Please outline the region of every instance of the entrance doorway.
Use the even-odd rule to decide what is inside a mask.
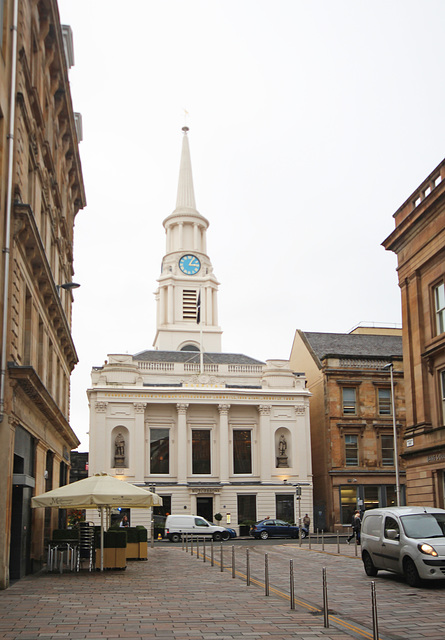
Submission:
[[[197,505],[197,515],[203,517],[209,522],[213,522],[213,497],[196,497]]]

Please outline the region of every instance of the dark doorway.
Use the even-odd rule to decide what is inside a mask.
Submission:
[[[202,517],[209,521],[209,522],[213,522],[213,497],[197,497],[197,515]]]

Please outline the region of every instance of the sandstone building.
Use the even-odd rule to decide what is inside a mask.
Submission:
[[[290,359],[291,367],[296,363],[305,371],[311,396],[310,403],[313,479],[314,489],[314,525],[321,529],[335,530],[350,524],[355,509],[364,510],[381,506],[389,506],[397,503],[393,410],[389,364],[393,365],[394,397],[397,438],[400,450],[405,424],[404,393],[404,379],[402,361],[402,341],[400,329],[381,329],[360,327],[348,334],[323,333],[296,331]],[[404,504],[404,469],[399,459],[400,504]]]
[[[163,512],[197,514],[212,520],[216,513],[222,513],[223,521],[237,528],[243,523],[269,516],[296,521],[300,511],[312,513],[312,478],[310,454],[309,398],[304,374],[292,372],[288,361],[269,360],[265,363],[241,354],[226,353],[221,350],[221,329],[218,324],[218,284],[206,247],[208,220],[196,210],[187,130],[185,126],[183,140],[176,208],[165,220],[166,248],[157,290],[157,327],[153,349],[133,355],[111,354],[102,366],[92,368],[92,385],[88,392],[90,407],[90,441],[89,474],[104,471],[140,485],[152,486],[164,500]],[[132,510],[130,517],[132,524],[142,523],[150,527],[149,514]],[[297,503],[295,485],[302,484],[302,499]]]
[[[444,159],[410,196],[394,214],[395,229],[382,244],[385,248],[396,253],[398,260],[398,277],[401,290],[407,427],[405,432],[402,456],[406,463],[408,504],[416,504],[445,508],[445,163]]]
[[[69,400],[70,374],[78,359],[71,335],[71,319],[73,263],[73,227],[76,214],[86,203],[78,148],[80,121],[73,111],[67,70],[72,63],[72,37],[70,27],[61,27],[56,0],[6,0],[2,4],[0,75],[0,236],[2,251],[0,282],[1,331],[0,437],[0,588],[6,588],[9,582],[41,567],[44,556],[44,540],[58,521],[57,511],[39,509],[32,512],[30,506],[31,496],[66,483],[68,478],[70,451],[80,443],[69,425]]]

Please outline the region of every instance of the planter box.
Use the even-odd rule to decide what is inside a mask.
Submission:
[[[137,542],[127,542],[126,551],[126,558],[129,559],[138,559],[139,557],[139,543]]]
[[[103,569],[122,569],[126,568],[126,548],[103,548],[104,556]],[[100,569],[101,549],[96,549],[96,569]]]
[[[139,551],[139,556],[138,554],[139,559],[143,560],[147,560],[147,552],[148,546],[146,541],[144,542],[140,542],[138,543]]]

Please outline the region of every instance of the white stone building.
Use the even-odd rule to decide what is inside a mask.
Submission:
[[[216,513],[222,513],[223,521],[237,528],[242,522],[258,520],[268,516],[298,521],[299,514],[312,513],[312,488],[309,398],[304,374],[292,372],[288,361],[270,360],[264,363],[244,355],[221,352],[221,330],[218,325],[217,302],[218,285],[206,248],[206,234],[209,223],[196,209],[187,132],[184,126],[184,133],[176,209],[163,222],[166,232],[166,248],[157,293],[157,328],[153,349],[133,355],[110,354],[102,367],[93,367],[91,387],[88,391],[90,406],[90,474],[104,471],[140,485],[152,486],[164,500],[163,513],[185,513],[201,515],[211,520]],[[131,524],[150,524],[150,514],[131,510]],[[296,501],[295,484],[302,484],[302,501]]]

